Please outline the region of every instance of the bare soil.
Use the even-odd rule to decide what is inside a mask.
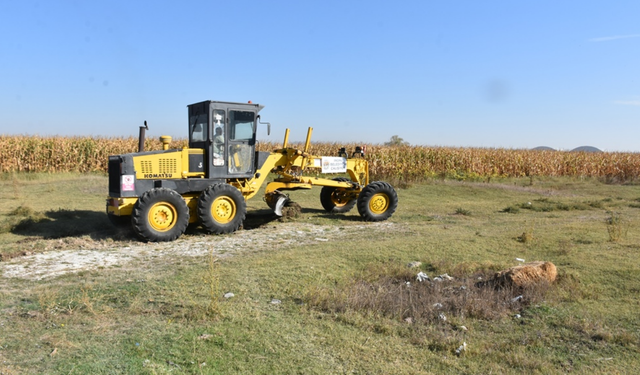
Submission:
[[[165,262],[169,259],[180,259],[186,257],[198,257],[212,254],[219,258],[236,255],[241,252],[262,251],[271,251],[285,247],[332,241],[357,232],[362,232],[365,227],[367,232],[393,230],[394,224],[390,222],[364,223],[359,225],[327,226],[296,222],[285,222],[267,225],[251,230],[241,230],[229,235],[187,235],[173,242],[157,243],[98,241],[77,239],[69,241],[55,240],[33,242],[43,247],[23,251],[19,256],[0,262],[0,273],[2,278],[16,278],[32,280],[41,280],[80,271],[135,267],[152,267],[155,261]]]

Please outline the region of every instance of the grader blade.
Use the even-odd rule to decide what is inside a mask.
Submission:
[[[282,209],[286,204],[289,200],[288,196],[287,196],[283,194],[279,196],[278,195],[277,200],[274,209],[274,213],[278,216],[283,216],[282,211]]]

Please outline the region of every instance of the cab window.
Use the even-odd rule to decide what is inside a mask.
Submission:
[[[225,118],[225,110],[213,110],[213,126],[214,130],[213,147],[213,166],[224,166],[224,154],[225,142],[224,138]]]
[[[249,140],[253,139],[254,133],[254,129],[255,113],[246,111],[230,111],[230,140],[236,141]]]
[[[207,140],[208,136],[207,129],[208,119],[206,114],[202,114],[198,115],[190,116],[189,124],[190,138],[190,142],[202,142]]]

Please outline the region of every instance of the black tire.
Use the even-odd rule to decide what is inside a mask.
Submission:
[[[198,215],[202,225],[208,232],[218,234],[232,233],[240,228],[246,216],[246,203],[240,191],[233,186],[226,184],[215,184],[210,186],[202,192],[198,200]]]
[[[328,213],[345,213],[351,210],[356,203],[356,198],[349,194],[346,189],[327,186],[325,186],[321,189],[320,196],[320,200],[323,207]],[[337,181],[346,182],[351,180],[346,178],[340,177],[332,180]]]
[[[373,182],[368,185],[362,190],[357,199],[357,208],[362,218],[366,221],[382,221],[391,217],[397,208],[398,200],[397,194],[394,188],[389,183],[377,181],[379,182]]]
[[[153,242],[172,241],[181,236],[187,228],[189,221],[189,210],[186,203],[180,194],[173,190],[166,188],[155,188],[144,193],[138,200],[134,206],[132,214],[132,227],[137,236],[144,240]]]

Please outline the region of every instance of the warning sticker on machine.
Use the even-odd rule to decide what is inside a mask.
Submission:
[[[346,158],[340,157],[322,157],[322,173],[346,173],[347,169],[347,163]]]
[[[121,190],[124,191],[133,191],[135,190],[134,177],[133,175],[123,175],[121,181],[122,186]]]

